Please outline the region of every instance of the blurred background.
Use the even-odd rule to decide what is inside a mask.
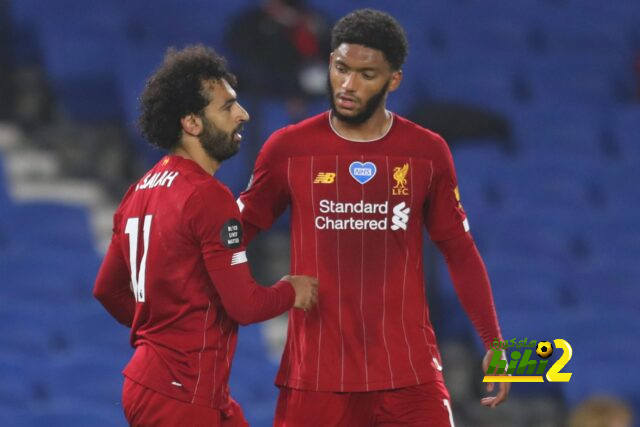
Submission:
[[[225,54],[240,80],[238,96],[251,115],[240,154],[224,164],[217,176],[237,194],[246,186],[257,151],[271,131],[327,108],[324,92],[331,25],[341,16],[358,7],[375,7],[392,13],[406,29],[411,45],[401,88],[390,96],[388,108],[442,134],[451,145],[458,174],[462,200],[492,281],[497,310],[505,338],[548,340],[563,338],[571,344],[574,354],[563,371],[573,373],[570,383],[514,384],[509,401],[493,412],[480,406],[483,350],[457,300],[444,263],[431,245],[425,253],[432,318],[444,356],[444,368],[457,426],[562,426],[573,416],[575,426],[612,426],[598,417],[624,419],[640,410],[638,356],[640,348],[640,2],[636,0],[371,0],[232,0],[83,1],[79,0],[0,0],[0,417],[3,425],[125,426],[120,400],[121,370],[131,355],[127,329],[114,322],[91,296],[93,281],[110,234],[112,214],[127,186],[163,155],[143,142],[137,130],[138,98],[147,76],[160,64],[167,47],[202,42]],[[273,384],[287,321],[283,318],[241,329],[232,375],[232,391],[253,426],[271,426],[277,392]],[[249,251],[253,270],[263,284],[271,283],[289,270],[287,215],[275,228],[259,238]]]

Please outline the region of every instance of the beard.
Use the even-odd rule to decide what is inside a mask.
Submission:
[[[339,112],[336,107],[334,97],[334,90],[328,75],[327,77],[327,90],[329,98],[330,107],[333,115],[342,121],[351,124],[361,124],[370,119],[370,118],[381,104],[387,92],[390,83],[390,79],[386,81],[386,82],[381,89],[367,100],[362,110],[354,116],[345,115]]]
[[[239,143],[233,140],[233,134],[241,131],[242,125],[237,126],[231,133],[226,133],[220,130],[210,121],[206,117],[202,116],[203,128],[202,132],[199,136],[199,140],[202,147],[208,155],[219,162],[222,162],[234,156],[239,150]]]

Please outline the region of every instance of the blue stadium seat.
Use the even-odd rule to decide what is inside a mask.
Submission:
[[[499,12],[505,5],[492,8],[483,3],[481,7],[473,7],[481,4],[471,5],[464,8],[462,13],[456,14],[459,21],[457,26],[445,26],[448,49],[463,55],[467,53],[477,51],[490,53],[495,52],[507,52],[516,56],[530,49],[531,45],[531,28],[530,18],[524,18],[521,10],[519,14],[510,14],[509,19]]]
[[[257,125],[260,129],[259,141],[262,143],[267,140],[270,135],[277,130],[293,123],[293,118],[288,109],[285,101],[273,98],[266,98],[260,101],[260,116],[257,121]]]
[[[18,67],[35,66],[40,62],[41,51],[39,47],[36,28],[37,17],[40,3],[46,2],[46,0],[25,0],[20,2],[14,1],[8,3],[11,28],[11,54],[13,64]]]
[[[533,177],[537,176],[556,177],[560,179],[564,176],[568,174],[587,183],[596,180],[601,180],[604,174],[609,172],[606,162],[600,156],[582,155],[579,153],[575,153],[575,157],[579,163],[574,166],[569,162],[567,158],[555,156],[553,152],[546,152],[543,150],[530,150],[515,158],[511,165],[511,170],[515,173],[526,173]]]
[[[58,270],[44,271],[34,269],[32,260],[29,265],[19,269],[12,268],[4,277],[3,280],[6,285],[0,292],[3,298],[10,300],[31,299],[40,299],[45,298],[50,301],[56,302],[60,302],[71,299],[79,299],[83,298],[79,290],[83,286],[71,271],[62,271]]]
[[[73,346],[84,352],[90,351],[93,349],[98,349],[109,348],[111,353],[119,357],[124,362],[130,357],[133,351],[130,345],[130,330],[124,326],[120,324],[113,318],[101,306],[96,310],[86,311],[78,313],[74,316],[77,323],[70,332],[70,339]],[[94,305],[100,305],[96,301]],[[96,331],[101,331],[97,335]]]
[[[636,315],[637,310],[620,307],[602,307],[596,308],[590,307],[579,307],[575,309],[565,311],[565,320],[562,327],[565,339],[570,343],[575,354],[574,362],[586,366],[592,363],[609,363],[613,365],[635,362],[640,345],[636,340],[630,338],[635,336],[640,325]],[[593,351],[594,342],[597,342],[599,347],[602,351]]]
[[[147,43],[131,41],[122,45],[119,51],[119,61],[116,69],[118,96],[122,105],[124,124],[127,130],[135,152],[140,159],[149,167],[156,163],[163,156],[164,152],[151,146],[141,135],[137,123],[139,116],[140,96],[144,88],[147,78],[162,64],[168,45],[161,42],[147,42]]]
[[[115,68],[117,56],[117,49],[124,34],[124,17],[121,6],[115,1],[105,1],[95,5],[75,0],[64,0],[59,3],[44,2],[40,4],[38,16],[38,38],[42,48],[43,64],[55,93],[61,102],[64,111],[74,119],[93,122],[121,119],[121,111],[115,88]]]
[[[617,35],[621,32],[627,32],[637,26],[640,21],[640,5],[636,2],[604,2],[600,0],[568,0],[558,3],[563,5],[563,8],[575,15],[580,15],[582,23],[589,20],[591,22],[595,19],[599,20],[605,24],[610,29],[609,25],[618,24],[618,31],[612,34]]]
[[[124,8],[128,20],[127,26],[130,39],[136,41],[148,41],[181,47],[187,44],[202,43],[213,47],[220,52],[224,50],[223,38],[227,25],[235,14],[253,3],[248,0],[218,3],[214,9],[208,0],[189,0],[179,3],[169,0],[159,0],[151,4],[139,2],[128,2]]]
[[[528,257],[533,260],[552,262],[571,262],[575,256],[572,252],[572,240],[574,236],[565,230],[537,226],[528,222],[526,217],[499,214],[491,218],[486,218],[482,223],[478,225],[477,242],[484,255],[498,257],[505,255]]]
[[[578,297],[579,302],[587,306],[613,309],[617,307],[640,310],[640,292],[637,287],[640,276],[640,268],[632,261],[617,263],[613,260],[601,258],[591,262],[575,271],[570,280],[570,285]]]
[[[60,250],[75,250],[93,252],[93,234],[90,224],[87,209],[81,206],[51,202],[41,202],[37,201],[19,203],[7,210],[0,210],[0,228],[16,247],[31,247],[47,245],[48,247]]]
[[[14,408],[25,408],[30,401],[36,397],[37,391],[37,383],[38,379],[28,364],[33,361],[22,354],[13,353],[2,343],[3,352],[0,356],[0,378],[2,378],[0,385],[0,415],[3,408],[10,406]],[[6,422],[3,417],[4,424]]]
[[[434,58],[425,58],[423,64],[426,93],[431,98],[442,101],[456,101],[478,106],[491,108],[504,111],[512,107],[517,100],[518,66],[513,59],[503,61],[488,56],[468,54],[470,55],[453,56],[440,59]],[[506,55],[501,57],[507,59]]]
[[[530,62],[525,78],[528,82],[533,100],[550,104],[564,102],[583,103],[589,105],[611,105],[617,101],[623,96],[620,92],[624,71],[607,56],[570,54],[563,53],[561,54],[549,54]]]
[[[129,343],[129,330],[110,317],[97,301],[78,302],[68,297],[57,301],[49,297],[47,305],[41,305],[41,297],[37,299],[12,299],[2,298],[5,304],[0,307],[0,320],[4,326],[0,326],[2,346],[7,353],[49,358],[82,357],[89,358],[93,355],[99,359],[106,356],[124,366],[133,352]]]
[[[65,251],[61,249],[57,250],[45,247],[38,247],[35,242],[33,247],[23,248],[19,251],[5,254],[0,262],[0,271],[7,285],[0,288],[0,294],[7,298],[32,300],[46,298],[52,302],[78,301],[85,301],[91,298],[92,287],[99,265],[100,260],[94,252]],[[34,260],[37,260],[37,268],[34,268]]]
[[[428,90],[429,76],[427,65],[432,62],[442,57],[425,43],[412,46],[403,66],[403,76],[401,84],[398,90],[388,97],[389,109],[396,112],[403,113],[402,109],[398,107],[398,102],[402,102],[403,108],[406,104],[407,109],[404,113],[410,112],[414,105],[422,103],[428,98],[429,94]],[[402,98],[401,100],[395,98]]]
[[[41,357],[49,354],[55,350],[58,345],[58,337],[61,333],[62,325],[53,325],[46,321],[43,317],[29,311],[25,311],[14,299],[11,306],[0,309],[0,341],[1,347],[5,355],[28,355],[34,357]],[[11,301],[3,295],[2,299]],[[7,286],[12,286],[11,282],[8,282]],[[26,317],[29,315],[33,317]]]
[[[58,358],[51,361],[46,367],[47,372],[45,385],[47,392],[50,396],[63,397],[108,405],[114,405],[120,402],[122,389],[123,377],[121,372],[123,368],[120,360],[109,357],[107,352],[103,358],[98,358],[95,354],[91,354],[87,357],[81,353],[76,353],[63,358]]]
[[[8,183],[8,177],[6,173],[5,160],[1,153],[0,155],[0,211],[8,208],[12,202],[10,199]]]
[[[277,364],[269,360],[261,325],[256,324],[240,328],[237,347],[230,378],[231,395],[239,402],[243,409],[245,416],[251,425],[271,425],[276,404],[278,390],[273,384],[277,370]]]
[[[589,161],[603,157],[602,141],[605,117],[600,107],[574,103],[562,103],[550,104],[540,101],[519,110],[513,115],[513,121],[516,139],[523,155],[531,155],[537,152],[541,155],[545,153],[550,157],[554,156],[564,158],[577,156],[580,162],[585,156]]]
[[[569,407],[573,408],[587,398],[596,395],[608,395],[620,398],[628,402],[636,408],[640,408],[640,400],[637,393],[637,385],[640,381],[640,375],[638,375],[637,362],[593,361],[582,363],[575,357],[566,367],[570,366],[574,373],[572,380],[567,383],[563,384],[564,395]]]
[[[490,274],[496,308],[499,314],[504,309],[511,309],[528,305],[535,307],[546,305],[554,307],[559,310],[564,306],[563,301],[563,292],[559,283],[553,283],[548,280],[526,277],[504,276],[497,269],[493,269]],[[507,277],[512,279],[506,280]]]
[[[583,231],[582,239],[591,258],[603,261],[608,261],[615,266],[622,263],[636,264],[631,260],[640,255],[640,206],[633,206],[630,202],[625,208],[621,205],[608,209],[597,215],[592,215],[580,221]],[[636,198],[637,194],[622,191],[628,199]],[[613,187],[610,191],[617,191]]]
[[[637,169],[638,161],[633,155],[609,164],[606,173],[602,174],[598,184],[598,188],[606,201],[607,209],[613,220],[616,216],[622,220],[626,213],[627,220],[622,222],[626,223],[633,218],[638,218],[637,214],[640,210],[640,187],[636,184],[640,178],[640,170]]]
[[[480,140],[476,141],[470,140],[468,141],[461,141],[453,146],[452,150],[452,154],[456,170],[459,177],[463,175],[468,175],[467,181],[477,180],[484,183],[489,183],[493,180],[505,176],[511,169],[511,164],[515,159],[506,153],[501,147],[503,141]]]
[[[497,183],[497,186],[505,204],[513,208],[534,209],[539,206],[547,206],[551,209],[559,209],[574,210],[577,214],[582,209],[590,208],[594,206],[587,183],[573,176],[568,172],[561,177],[557,177],[529,175],[527,170],[520,174],[513,174]]]
[[[490,277],[494,278],[502,283],[502,286],[510,286],[509,283],[516,280],[539,281],[541,286],[559,286],[563,281],[567,272],[568,267],[558,262],[551,262],[548,255],[544,253],[523,253],[493,252],[487,251],[483,258]]]
[[[611,124],[614,141],[618,146],[621,158],[625,158],[640,159],[640,106],[619,107],[614,113]]]
[[[573,238],[581,231],[580,224],[575,221],[578,214],[575,209],[564,206],[552,206],[547,204],[527,206],[523,203],[510,204],[508,199],[504,199],[501,211],[495,216],[486,218],[483,224],[479,224],[476,228],[482,227],[483,234],[490,236],[494,229],[504,228],[504,232],[498,231],[496,238],[500,239],[503,235],[508,238],[506,234],[510,231],[522,234],[513,238],[524,243],[529,239],[534,246],[527,245],[523,248],[534,249],[538,234],[542,241],[549,244],[549,249],[554,250],[563,247],[561,241]],[[558,234],[557,240],[549,236],[550,232]],[[493,250],[490,246],[488,249]]]
[[[366,7],[371,7],[381,9],[393,14],[399,11],[401,12],[402,7],[399,7],[395,2],[386,2],[378,0],[374,2],[367,2],[366,4],[359,0],[344,0],[340,1],[336,0],[331,0],[327,1],[321,0],[310,0],[306,3],[312,8],[326,14],[330,18],[330,22],[334,22],[343,16],[355,9]],[[429,6],[434,8],[443,3],[441,0],[430,1]],[[407,4],[407,8],[412,11],[417,10],[409,4]],[[406,21],[403,16],[402,16],[397,18]]]
[[[51,427],[82,427],[86,426],[105,427],[123,426],[127,424],[123,412],[120,402],[112,404],[96,404],[82,399],[64,398],[56,398],[45,404],[31,407],[28,414],[24,418],[16,427],[37,427],[45,425]]]
[[[429,292],[427,296],[431,309],[430,317],[435,329],[438,339],[464,340],[468,339],[470,335],[474,334],[473,328],[458,299],[446,264],[440,255],[438,256],[437,269],[437,287],[433,294]],[[432,307],[438,307],[437,311]]]
[[[459,141],[452,149],[452,154],[457,175],[461,199],[464,208],[470,218],[471,225],[474,232],[477,230],[475,224],[481,224],[486,215],[494,215],[497,211],[499,201],[492,197],[492,184],[507,174],[510,169],[510,164],[513,160],[500,147],[502,141],[479,140],[481,141]]]
[[[19,427],[23,425],[25,418],[28,414],[28,410],[23,408],[19,408],[14,405],[6,405],[0,404],[0,417],[5,425],[10,426]]]
[[[545,305],[536,306],[527,306],[503,308],[498,313],[503,335],[505,339],[509,339],[514,338],[540,341],[541,340],[552,340],[556,338],[565,338],[563,330],[559,330],[560,323],[563,318],[561,312],[554,306]]]
[[[615,53],[625,54],[629,52],[630,40],[627,29],[620,21],[620,16],[612,17],[607,17],[607,11],[611,12],[616,8],[615,4],[607,4],[601,1],[599,6],[595,8],[597,2],[592,1],[587,4],[568,2],[536,22],[544,38],[545,45],[548,50],[565,53],[585,53],[589,55],[604,53],[608,54]],[[599,26],[589,25],[595,19],[599,20]]]

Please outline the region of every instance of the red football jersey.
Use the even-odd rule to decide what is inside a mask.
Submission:
[[[123,373],[129,378],[153,390],[183,401],[220,408],[228,404],[228,379],[237,339],[237,322],[246,323],[262,320],[278,315],[292,307],[295,295],[289,282],[281,282],[270,288],[259,287],[251,278],[242,241],[242,230],[238,208],[230,191],[193,161],[173,155],[165,157],[128,191],[115,214],[113,239],[97,278],[94,292],[109,311],[120,321],[131,326],[131,345],[137,349]]]
[[[238,200],[244,221],[261,229],[267,228],[291,204],[291,271],[319,278],[319,306],[308,313],[290,312],[287,341],[276,383],[294,388],[324,391],[367,391],[402,387],[442,379],[440,357],[426,302],[423,269],[423,230],[425,225],[434,241],[451,239],[468,231],[468,224],[458,196],[456,177],[450,151],[441,137],[397,115],[387,133],[375,141],[352,141],[341,137],[332,129],[328,112],[277,131],[265,144],[257,160],[251,185]]]

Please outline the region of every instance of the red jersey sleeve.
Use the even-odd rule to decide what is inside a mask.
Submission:
[[[241,220],[237,206],[229,190],[212,179],[210,184],[202,185],[191,195],[184,208],[187,226],[195,241],[200,245],[203,256],[209,268],[216,270],[225,268],[239,263],[233,259],[235,254],[244,251]]]
[[[120,215],[117,211],[114,217],[114,221],[113,236],[106,254],[100,268],[94,285],[93,294],[116,320],[126,326],[130,327],[133,321],[135,310],[135,299],[130,287],[130,273],[121,248],[121,239],[125,238],[122,235]]]
[[[461,205],[455,170],[451,153],[444,139],[439,138],[434,141],[437,145],[433,162],[433,177],[429,189],[429,195],[424,210],[424,220],[431,239],[436,242],[450,239],[469,230],[466,215]]]
[[[194,193],[185,207],[188,217],[188,223],[195,240],[199,242],[206,267],[210,278],[229,316],[241,324],[259,322],[282,314],[293,306],[295,294],[290,282],[282,281],[269,288],[261,286],[255,282],[251,276],[242,239],[242,226],[237,206],[230,192],[221,186],[211,184]]]
[[[502,340],[489,279],[485,266],[473,240],[470,233],[465,233],[446,241],[439,241],[437,244],[445,259],[458,297],[464,309],[482,340],[487,351],[495,338]]]
[[[251,180],[248,187],[239,197],[238,204],[242,213],[242,219],[244,223],[252,224],[260,230],[268,229],[283,212],[289,204],[290,197],[288,179],[288,157],[281,151],[284,143],[283,129],[272,135],[263,146],[257,158]]]

